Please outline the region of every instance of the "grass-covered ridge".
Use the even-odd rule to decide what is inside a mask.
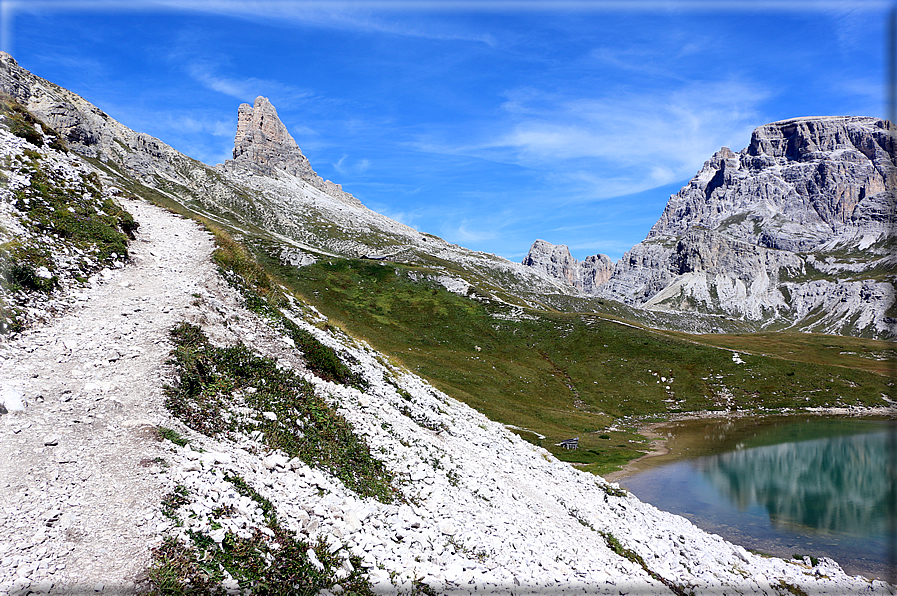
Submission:
[[[255,355],[242,343],[226,347],[212,346],[200,328],[183,322],[171,331],[171,337],[175,345],[171,361],[175,368],[176,382],[166,389],[166,407],[189,428],[211,437],[225,437],[244,443],[246,437],[255,437],[268,448],[282,451],[290,457],[296,457],[311,466],[325,469],[360,496],[373,497],[383,502],[391,502],[399,495],[393,485],[393,475],[380,461],[374,458],[365,442],[354,434],[349,423],[313,391],[313,386],[289,369],[280,368],[272,359]]]

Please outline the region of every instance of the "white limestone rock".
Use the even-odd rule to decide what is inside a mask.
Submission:
[[[858,335],[866,332],[888,338],[895,333],[894,322],[884,314],[894,301],[894,268],[887,244],[894,234],[888,223],[896,196],[888,188],[887,178],[894,175],[893,124],[874,118],[848,117],[798,118],[764,125],[755,130],[749,146],[737,154],[725,147],[715,154],[686,186],[670,198],[665,210],[644,241],[626,253],[598,294],[646,309],[717,313],[757,322],[761,327],[773,323],[805,330]],[[827,313],[822,320],[810,314]]]
[[[240,105],[238,111],[238,121],[232,160],[237,164],[245,166],[260,174],[271,176],[281,171],[303,178],[317,176],[306,158],[302,153],[296,142],[278,116],[275,108],[266,97],[258,96],[253,105],[246,103]]]
[[[573,287],[587,294],[595,294],[597,289],[609,279],[613,271],[613,264],[609,257],[602,254],[591,256],[580,262],[571,255],[566,245],[554,245],[545,241],[536,239],[522,263],[524,266],[531,267],[547,277]]]

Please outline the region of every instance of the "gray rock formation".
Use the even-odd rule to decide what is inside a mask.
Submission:
[[[310,178],[317,177],[308,160],[302,153],[296,142],[278,116],[274,107],[266,97],[258,96],[252,106],[246,103],[240,105],[238,111],[238,121],[232,160],[237,164],[244,165],[262,175],[273,176],[280,170],[301,178]]]
[[[523,260],[522,264],[535,269],[550,278],[571,286],[587,294],[595,294],[598,288],[609,279],[613,270],[613,264],[609,257],[602,254],[591,256],[580,262],[571,255],[566,245],[554,245],[542,240],[536,240],[527,255]]]
[[[643,308],[696,311],[749,319],[773,328],[787,327],[845,334],[893,336],[893,320],[884,315],[894,302],[893,211],[895,195],[888,182],[895,174],[894,126],[883,120],[859,117],[821,117],[786,120],[756,128],[748,147],[737,154],[722,147],[684,188],[674,195],[644,241],[632,249],[616,264],[612,277],[598,293]]]
[[[479,280],[515,302],[533,294],[574,294],[575,289],[548,279],[529,268],[494,255],[471,251],[418,231],[367,208],[339,185],[317,176],[267,99],[259,97],[251,108],[247,103],[239,108],[233,159],[213,167],[199,163],[152,136],[132,131],[83,98],[21,68],[9,54],[0,51],[0,92],[7,93],[60,133],[73,153],[101,162],[102,176],[110,175],[112,184],[127,188],[135,182],[154,189],[156,193],[242,231],[250,228],[286,251],[276,250],[276,256],[289,263],[307,261],[307,256],[297,260],[293,251],[330,256],[393,255],[395,259],[413,262],[450,262],[469,278]]]
[[[884,120],[859,117],[821,117],[788,120],[765,125],[755,130],[747,148],[737,154],[724,147],[712,157],[690,183],[671,198],[661,217],[649,233],[648,239],[663,236],[678,236],[696,225],[723,232],[732,237],[771,248],[799,252],[825,250],[832,241],[844,243],[857,233],[880,236],[887,233],[887,216],[891,211],[890,195],[886,192],[888,176],[894,173],[894,129]]]

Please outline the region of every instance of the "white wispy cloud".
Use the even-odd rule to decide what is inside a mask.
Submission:
[[[417,224],[418,217],[415,213],[406,211],[391,211],[387,209],[383,214],[390,218],[414,229],[420,231],[418,223]]]
[[[364,158],[351,163],[347,163],[348,155],[344,153],[341,158],[335,163],[331,164],[335,170],[341,174],[348,174],[352,173],[357,174],[363,173],[369,169],[371,164],[367,158]]]
[[[489,240],[493,240],[499,236],[498,231],[495,227],[489,226],[484,228],[483,226],[475,224],[469,220],[465,220],[444,234],[448,237],[454,239],[458,239],[462,242],[469,243],[477,243]]]
[[[235,134],[236,126],[235,121],[231,120],[211,119],[201,118],[189,115],[167,114],[159,115],[164,118],[168,126],[173,130],[178,130],[191,133],[207,133],[217,137],[231,137]]]
[[[493,127],[492,136],[480,144],[447,150],[474,154],[531,167],[552,168],[555,174],[592,185],[596,198],[635,192],[691,177],[710,156],[723,145],[738,150],[748,143],[752,129],[765,122],[759,106],[771,95],[763,86],[742,81],[731,80],[718,82],[687,82],[671,86],[670,90],[619,91],[599,97],[570,97],[529,89],[511,90],[503,107],[506,118]]]
[[[260,22],[294,25],[299,24],[348,31],[360,31],[448,41],[464,41],[492,45],[496,43],[492,35],[470,29],[461,24],[435,23],[428,19],[415,19],[415,15],[429,16],[435,13],[444,13],[477,11],[481,6],[476,3],[458,3],[438,1],[332,0],[26,0],[0,0],[0,4],[27,6],[28,11],[68,9],[99,11],[125,11],[188,12],[224,16]],[[491,10],[502,8],[496,3]],[[511,5],[505,5],[510,10],[517,10]]]
[[[187,72],[193,79],[210,89],[243,101],[250,101],[259,95],[278,95],[291,101],[304,100],[311,98],[314,94],[307,90],[277,81],[262,79],[254,77],[234,78],[219,75],[216,68],[205,63],[199,62],[193,62],[186,66]]]

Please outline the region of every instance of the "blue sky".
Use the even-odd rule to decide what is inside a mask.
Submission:
[[[568,245],[576,258],[603,252],[616,259],[645,236],[667,201],[721,145],[742,150],[755,127],[776,120],[809,115],[884,115],[885,21],[891,2],[675,2],[384,1],[326,2],[199,0],[0,0],[2,45],[25,69],[78,93],[130,128],[148,133],[210,165],[231,157],[238,105],[266,95],[320,176],[340,184],[372,209],[455,243],[520,261],[535,238]]]

